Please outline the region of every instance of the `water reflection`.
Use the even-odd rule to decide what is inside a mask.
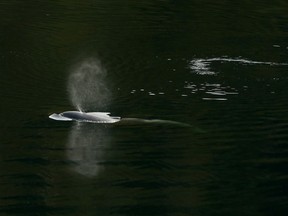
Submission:
[[[204,93],[204,96],[201,98],[204,100],[218,100],[223,101],[228,99],[227,97],[230,95],[235,95],[239,94],[238,90],[235,88],[228,85],[226,85],[219,83],[206,83],[196,84],[192,82],[186,82],[186,86],[185,84],[184,88],[191,91],[191,94],[200,93],[200,92]]]
[[[256,61],[242,58],[238,57],[237,58],[221,57],[216,57],[216,58],[196,59],[194,59],[190,62],[189,67],[192,71],[192,72],[197,74],[200,75],[217,75],[217,72],[213,71],[210,66],[212,62],[229,63],[236,63],[246,65],[259,65],[278,66],[287,66],[288,64],[286,63],[282,63],[263,61]]]
[[[69,160],[73,162],[73,170],[78,173],[85,176],[92,177],[97,175],[103,168],[102,164],[105,160],[105,150],[109,144],[108,129],[104,127],[94,124],[90,124],[76,123],[72,128],[70,134],[67,145],[67,155]]]

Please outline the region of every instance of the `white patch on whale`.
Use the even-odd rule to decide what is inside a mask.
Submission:
[[[52,119],[60,121],[76,121],[83,122],[102,123],[114,123],[120,121],[121,118],[120,117],[110,116],[110,113],[108,112],[90,112],[84,113],[86,112],[72,111],[68,111],[58,114],[55,113],[49,116],[50,119]]]

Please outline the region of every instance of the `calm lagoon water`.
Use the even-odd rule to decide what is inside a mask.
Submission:
[[[251,216],[288,215],[287,180],[288,144],[288,24],[287,1],[277,0],[272,3],[267,1],[197,1],[149,0],[143,1],[89,0],[85,1],[11,0],[1,0],[0,7],[0,101],[0,215],[70,215],[124,215],[210,216],[221,215]],[[85,123],[53,121],[47,117],[51,114],[76,109],[74,101],[85,104],[88,111],[108,111],[117,116],[132,118],[170,120],[192,125],[187,127],[166,123],[114,125],[109,126]],[[72,88],[79,92],[71,96],[70,75],[86,64],[90,64],[83,72],[91,71],[96,64],[105,75],[99,80],[99,76],[89,76]]]

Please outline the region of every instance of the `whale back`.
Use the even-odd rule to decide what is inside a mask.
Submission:
[[[120,117],[113,117],[109,115],[111,113],[94,112],[86,113],[75,111],[67,111],[60,114],[62,117],[67,118],[72,120],[81,121],[91,122],[100,123],[114,123],[120,120]]]
[[[63,121],[73,121],[71,120],[82,122],[102,123],[114,123],[120,121],[121,118],[108,115],[111,113],[103,112],[90,112],[86,113],[77,111],[68,111],[58,114],[55,113],[49,116],[49,118],[56,120]]]

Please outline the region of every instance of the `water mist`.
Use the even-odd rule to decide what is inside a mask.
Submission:
[[[71,102],[78,110],[82,112],[91,111],[99,111],[106,108],[109,104],[111,98],[111,94],[107,85],[106,79],[107,73],[106,69],[104,68],[99,60],[94,58],[85,59],[78,64],[73,67],[69,76],[68,81],[68,90]]]

